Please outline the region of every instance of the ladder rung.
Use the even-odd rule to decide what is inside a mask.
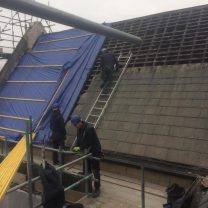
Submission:
[[[108,98],[104,98],[106,99],[100,99],[101,102],[107,102]],[[99,100],[98,99],[98,101],[99,101]]]
[[[94,107],[93,109],[98,110],[102,110],[103,108]]]
[[[106,101],[99,101],[99,100],[96,102],[106,103]]]
[[[126,58],[126,59],[130,57],[128,56],[124,56],[119,58],[122,59]]]
[[[106,96],[111,94],[99,94],[102,96]]]
[[[88,115],[94,117],[99,117],[99,115],[92,114]]]
[[[96,123],[94,123],[87,121],[87,123],[94,125]]]

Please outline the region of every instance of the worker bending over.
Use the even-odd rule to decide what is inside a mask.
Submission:
[[[103,154],[101,150],[101,145],[97,135],[94,127],[90,126],[87,122],[83,121],[79,115],[72,115],[71,118],[71,122],[77,129],[77,139],[75,144],[73,148],[73,151],[77,152],[87,150],[89,154],[91,152],[93,157],[101,158]],[[95,197],[99,196],[100,192],[100,160],[90,159],[88,159],[88,169],[89,173],[93,173],[95,179],[97,179],[94,183],[93,197]]]

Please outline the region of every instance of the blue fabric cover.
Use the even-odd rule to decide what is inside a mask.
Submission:
[[[0,115],[4,115],[22,118],[27,118],[31,115],[33,119],[32,128],[38,134],[34,143],[44,143],[48,141],[51,131],[50,133],[49,123],[53,104],[58,102],[65,121],[66,121],[72,110],[98,54],[103,44],[105,37],[76,29],[66,31],[42,35],[38,40],[31,52],[26,53],[20,61],[18,65],[14,70],[9,79],[11,81],[57,81],[54,83],[16,83],[6,82],[0,89]],[[17,140],[24,134],[15,130],[21,131],[25,131],[27,121],[13,118],[5,118],[1,116],[0,119],[0,135],[5,136],[10,139]],[[26,101],[2,99],[2,97],[12,98],[37,99],[37,101]],[[4,128],[14,129],[14,131],[1,129]],[[40,125],[38,124],[41,119]]]

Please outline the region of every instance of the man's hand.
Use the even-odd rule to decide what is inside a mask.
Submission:
[[[76,146],[73,148],[73,152],[79,152],[80,151],[80,147]]]

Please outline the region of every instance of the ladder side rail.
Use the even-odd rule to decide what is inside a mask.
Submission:
[[[97,103],[97,102],[99,99],[99,98],[103,91],[103,88],[98,95],[95,101],[90,109],[90,110],[85,120],[86,122],[87,120],[91,114],[91,112],[92,112],[94,108]]]
[[[87,121],[91,114],[91,112],[92,112],[100,97],[100,96],[102,93],[104,89],[101,89],[101,90],[98,95],[92,106],[89,111],[89,112],[86,117],[85,120],[86,121]],[[77,136],[76,136],[70,148],[71,151],[74,146],[77,140]],[[118,59],[119,61],[122,56],[122,53],[120,53]],[[97,120],[95,124],[93,124],[93,128],[94,126],[96,129]]]
[[[121,73],[119,76],[119,77],[112,91],[111,92],[109,97],[106,102],[105,106],[104,106],[102,111],[94,126],[96,128],[98,124],[98,123],[105,111],[105,110],[107,107],[109,103],[109,101],[114,93],[116,89],[117,88],[119,83],[120,83],[122,77],[130,61],[132,56],[132,53],[130,53],[128,59],[125,64]]]

